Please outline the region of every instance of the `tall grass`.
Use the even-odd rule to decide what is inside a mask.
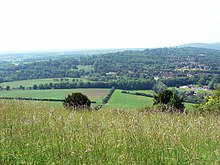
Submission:
[[[169,114],[157,112],[153,113],[137,111],[128,111],[117,109],[102,110],[95,112],[74,112],[51,108],[45,104],[21,102],[15,101],[12,102],[0,101],[0,164],[84,164],[180,164],[220,164],[220,120],[219,116],[201,116],[193,114],[183,115],[185,114]]]

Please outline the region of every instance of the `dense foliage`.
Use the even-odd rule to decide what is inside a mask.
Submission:
[[[220,88],[218,88],[214,93],[212,96],[209,96],[205,97],[205,102],[203,104],[195,106],[195,108],[199,110],[201,112],[206,112],[220,114]]]
[[[103,105],[104,104],[108,103],[108,101],[111,97],[115,90],[115,87],[113,86],[107,95],[102,101]]]
[[[169,110],[173,111],[174,109],[174,111],[178,110],[178,111],[182,112],[184,108],[184,104],[182,102],[184,101],[175,93],[174,93],[170,90],[166,90],[162,92],[157,95],[154,96],[154,105],[158,105],[158,104],[162,106],[162,111]]]
[[[68,95],[68,97],[66,97],[63,103],[64,107],[68,109],[75,109],[73,110],[79,109],[83,109],[87,108],[86,109],[90,108],[91,102],[87,96],[79,92],[75,93],[70,94],[72,95]]]

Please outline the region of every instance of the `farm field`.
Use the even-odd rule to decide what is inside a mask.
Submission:
[[[24,87],[32,87],[35,83],[36,85],[43,84],[48,83],[46,84],[53,83],[60,83],[60,81],[57,81],[59,82],[53,80],[53,78],[50,78],[46,79],[41,79],[25,80],[10,82],[8,82],[0,83],[0,86],[4,87],[9,86],[12,88],[19,88],[21,84]],[[81,80],[85,82],[89,80],[87,80],[82,78],[74,78],[75,79]],[[73,78],[71,78],[69,78],[69,82],[71,82]],[[62,82],[67,82],[65,81],[64,81]]]
[[[146,105],[151,106],[153,105],[153,99],[149,97],[138,96],[129,94],[124,94],[120,92],[123,90],[115,90],[111,98],[105,107],[106,108],[112,107],[113,108],[122,108],[133,109],[137,109],[146,106]],[[131,91],[134,92],[136,91]]]
[[[106,109],[110,108],[108,107],[115,108],[130,109],[135,110],[133,109],[138,109],[142,108],[146,106],[150,107],[153,106],[153,98],[149,97],[140,96],[128,94],[121,93],[122,90],[115,90],[115,91],[112,96],[108,103],[102,108]],[[154,91],[150,90],[129,90],[127,91],[134,92],[140,92],[153,95],[155,94]],[[184,103],[186,109],[190,110],[192,109],[194,104],[190,103]]]
[[[83,89],[77,88],[79,89],[59,89],[41,90],[22,90],[0,91],[0,97],[20,97],[29,98],[29,97],[33,98],[37,98],[42,99],[40,98],[49,99],[63,99],[69,94],[76,92],[81,92],[86,95],[93,101],[102,100],[102,97],[106,96],[106,95],[109,91],[109,89],[97,89],[93,88],[89,89]]]
[[[173,114],[157,112],[151,113],[136,111],[127,111],[127,109],[114,109],[102,110],[94,112],[87,111],[75,112],[57,108],[50,108],[47,104],[38,102],[24,102],[21,105],[19,101],[6,101],[0,100],[0,119],[1,123],[0,128],[0,164],[96,164],[177,164],[220,164],[220,140],[219,130],[220,124],[219,116],[212,115],[184,114]]]
[[[88,96],[92,101],[96,101],[98,103],[93,103],[92,106],[95,106],[99,104],[102,104],[102,99],[106,96],[110,89],[96,89],[91,88],[89,89],[80,88],[76,89],[62,89],[40,90],[22,90],[0,91],[0,97],[21,97],[28,98],[51,99],[63,99],[69,94],[76,92],[81,92]],[[153,98],[149,97],[139,96],[128,94],[124,94],[120,92],[123,90],[115,90],[115,91],[109,101],[103,108],[103,109],[114,108],[120,108],[131,109],[133,110],[142,108],[146,106],[150,106],[150,108],[153,104]],[[129,92],[140,92],[149,94],[153,94],[155,93],[151,90],[132,90]],[[62,103],[58,102],[46,102],[50,105],[54,107],[58,106],[62,108]],[[192,109],[193,104],[189,103],[185,103],[186,108],[190,110],[191,109]]]

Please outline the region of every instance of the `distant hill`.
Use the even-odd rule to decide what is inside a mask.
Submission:
[[[215,42],[217,43],[206,44],[208,43],[191,43],[178,46],[180,47],[193,47],[204,48],[213,49],[220,50],[220,42]]]

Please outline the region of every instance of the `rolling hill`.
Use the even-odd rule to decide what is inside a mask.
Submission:
[[[178,46],[180,47],[193,47],[202,48],[213,49],[220,50],[220,42],[215,42],[217,43],[209,43],[211,44],[205,43],[191,43]]]

